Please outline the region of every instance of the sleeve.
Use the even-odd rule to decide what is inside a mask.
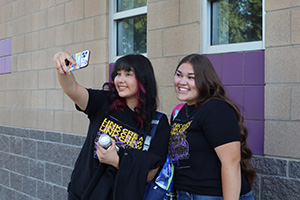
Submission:
[[[93,114],[97,112],[98,109],[101,109],[101,106],[105,103],[103,102],[107,101],[108,96],[108,92],[102,90],[92,89],[87,89],[89,96],[88,102],[87,106],[85,110],[82,110],[75,104],[77,110],[81,111],[88,115],[88,116],[92,116]]]
[[[114,194],[115,200],[127,199],[134,200],[138,200],[143,199],[143,197],[147,180],[147,176],[149,171],[149,168],[159,162],[160,158],[152,153],[138,150],[134,149],[125,149],[124,152],[123,159],[119,162],[120,166],[117,174],[116,179],[114,190]]]
[[[240,133],[239,129],[237,116],[235,110],[228,104],[224,102],[220,102],[222,103],[218,104],[210,110],[205,118],[203,128],[205,134],[211,146],[215,148],[215,147],[228,143],[235,141],[240,141]]]
[[[160,157],[161,159],[161,163],[160,161],[159,165],[163,165],[164,161],[165,162],[168,151],[168,147],[170,134],[170,127],[169,125],[167,116],[164,114],[161,118],[157,127],[155,135],[151,142],[150,146],[149,151],[150,152]],[[159,167],[157,166],[153,166],[153,168]]]

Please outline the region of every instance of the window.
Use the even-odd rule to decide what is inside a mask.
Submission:
[[[232,52],[237,51],[257,50],[264,49],[264,0],[202,0],[202,23],[202,43],[201,48],[202,52],[207,54],[212,53]]]
[[[110,37],[110,62],[113,62],[119,57],[126,54],[137,53],[146,54],[147,44],[147,0],[112,0],[110,6],[111,7],[110,14],[110,32],[112,33]]]

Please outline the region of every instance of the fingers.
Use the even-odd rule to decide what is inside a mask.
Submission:
[[[53,58],[54,65],[59,74],[66,74],[66,68],[67,70],[65,63],[66,53],[64,52],[57,52],[59,53],[55,54],[54,59]]]
[[[101,156],[102,158],[101,149],[100,151],[101,145],[100,146],[99,142],[94,143],[96,144],[96,153],[99,160],[101,163]]]
[[[98,158],[100,162],[102,162],[101,159],[101,155],[99,151],[97,149],[96,153]]]
[[[111,142],[112,146],[111,144],[112,149],[115,149],[115,151],[119,152],[119,148],[116,144],[116,141],[115,140],[111,138]]]
[[[102,153],[103,153],[107,150],[105,149],[101,146],[99,142],[97,142],[97,151],[101,152]]]
[[[76,64],[76,62],[68,53],[64,52],[59,52],[57,53],[56,53],[53,59],[54,66],[58,72],[59,74],[63,74],[67,75],[70,74],[69,69],[72,64]]]
[[[66,66],[67,62],[70,62],[68,63],[69,65],[67,66],[71,66],[73,63],[75,66],[76,62],[73,58],[73,57],[68,54],[69,53],[64,52],[65,59],[64,62],[65,60],[65,64]]]
[[[113,147],[117,144],[114,143],[116,143],[114,139],[110,138],[111,139],[111,143]]]
[[[62,65],[58,59],[53,61],[54,63],[54,65],[59,74],[65,74],[64,70],[62,66]]]
[[[65,52],[57,52],[54,56],[53,61],[57,59],[58,56],[64,53]]]
[[[102,147],[99,143],[99,142],[96,143],[97,149],[96,153],[100,162],[104,163],[106,151],[108,151]]]

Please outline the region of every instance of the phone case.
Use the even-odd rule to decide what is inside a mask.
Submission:
[[[88,66],[89,62],[90,51],[88,50],[84,50],[84,51],[76,53],[76,54],[70,56],[76,61],[76,65],[72,64],[71,69],[70,67],[69,71],[72,71],[83,68]]]

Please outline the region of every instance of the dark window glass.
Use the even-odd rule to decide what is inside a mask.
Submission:
[[[210,0],[211,4],[211,45],[217,45],[237,43],[257,41],[262,41],[262,0]]]
[[[125,11],[128,10],[140,7],[146,6],[147,4],[147,0],[118,0],[117,3],[117,12]]]
[[[117,40],[117,54],[118,56],[127,54],[136,53],[146,53],[147,39],[147,16],[145,15],[141,15],[136,17],[124,19],[117,22],[117,29],[118,27],[117,35],[118,33]]]

